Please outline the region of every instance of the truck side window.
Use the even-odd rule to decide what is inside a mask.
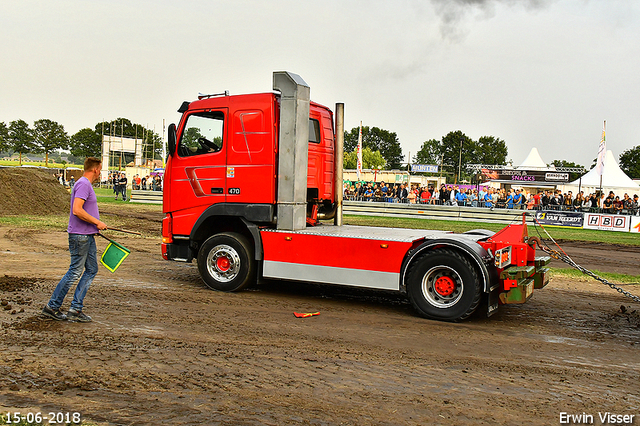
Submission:
[[[314,119],[310,119],[309,122],[309,142],[316,143],[320,144],[320,124],[318,120]]]
[[[183,131],[181,139],[178,145],[178,152],[181,157],[205,154],[218,152],[222,149],[223,145],[224,114],[221,112],[203,112],[189,115]]]

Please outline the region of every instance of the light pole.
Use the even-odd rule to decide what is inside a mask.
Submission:
[[[463,142],[463,140],[461,137],[460,142],[459,161],[459,166],[458,175],[456,179],[456,185],[459,179],[460,181],[461,167],[461,158]]]

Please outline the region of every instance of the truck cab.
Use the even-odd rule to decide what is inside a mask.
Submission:
[[[170,126],[170,152],[165,169],[163,207],[165,215],[163,223],[163,254],[166,259],[192,260],[196,255],[200,239],[198,235],[206,235],[220,218],[226,216],[229,221],[245,220],[250,223],[267,225],[276,223],[279,146],[280,93],[273,92],[230,96],[227,94],[204,96],[193,102],[184,102],[178,111],[183,114],[178,126]],[[333,115],[330,109],[310,101],[308,134],[307,207],[310,217],[315,210],[320,216],[331,214],[335,204],[334,167],[335,169]]]

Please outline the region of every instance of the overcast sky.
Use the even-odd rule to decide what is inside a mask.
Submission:
[[[405,156],[414,155],[426,139],[439,139],[450,131],[460,130],[473,139],[489,134],[505,140],[514,164],[520,164],[535,146],[544,161],[567,160],[589,167],[597,153],[603,122],[607,119],[607,145],[617,158],[625,150],[640,144],[640,1],[503,0],[285,1],[49,0],[3,0],[0,16],[0,121],[50,119],[64,125],[69,135],[104,120],[124,117],[153,128],[162,135],[162,124],[179,121],[177,110],[183,100],[193,100],[199,92],[215,93],[228,90],[233,94],[270,91],[274,70],[288,70],[301,75],[311,88],[311,98],[334,109],[335,102],[345,102],[345,129],[362,124],[397,132]]]

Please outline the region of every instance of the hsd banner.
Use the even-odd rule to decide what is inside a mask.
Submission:
[[[583,214],[579,212],[559,211],[536,211],[536,220],[543,225],[550,226],[575,227],[581,228],[583,225]]]

